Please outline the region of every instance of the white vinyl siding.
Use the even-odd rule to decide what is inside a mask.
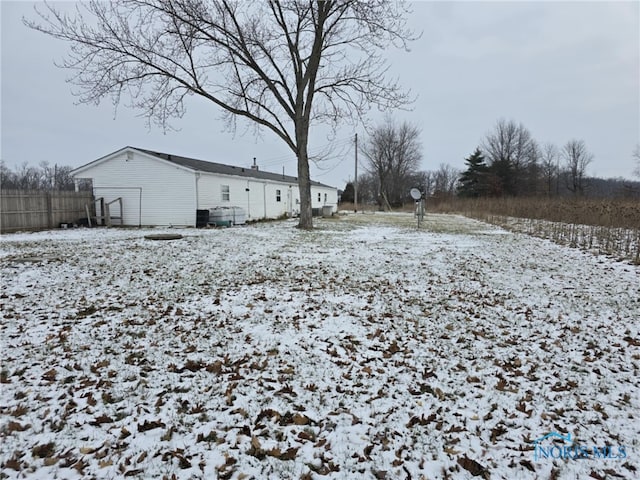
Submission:
[[[135,226],[159,225],[196,226],[196,210],[224,206],[240,207],[245,210],[247,221],[265,218],[278,218],[285,214],[297,215],[300,211],[300,196],[298,184],[292,179],[265,179],[229,174],[195,171],[134,149],[125,148],[119,151],[83,166],[74,173],[74,177],[79,179],[86,178],[92,179],[96,198],[103,197],[107,203],[119,197],[123,200],[124,225]],[[337,190],[331,187],[311,186],[312,207],[317,208],[327,204],[337,208]]]
[[[270,181],[261,179],[227,175],[221,175],[210,173],[202,173],[199,179],[198,188],[198,209],[207,209],[220,206],[234,206],[242,208],[246,212],[248,221],[265,218],[278,218],[286,213],[299,213],[299,192],[298,185],[285,182]],[[223,201],[221,193],[223,184],[229,186],[230,201]],[[277,190],[280,190],[280,202],[277,201]]]
[[[128,226],[165,225],[190,226],[195,224],[196,196],[194,190],[196,174],[182,167],[165,162],[136,151],[119,151],[114,156],[82,170],[76,177],[93,179],[94,194],[97,199],[101,197],[110,202],[120,197],[123,203],[123,224]],[[111,208],[118,210],[115,202]],[[115,216],[117,212],[111,212]]]

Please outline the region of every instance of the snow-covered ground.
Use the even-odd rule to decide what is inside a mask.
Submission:
[[[419,232],[411,215],[358,214],[317,221],[314,232],[299,231],[291,221],[215,230],[171,229],[185,238],[171,241],[145,240],[148,230],[90,229],[6,235],[1,238],[1,313],[2,371],[0,401],[0,478],[333,479],[546,478],[640,478],[640,269],[457,216],[430,215]],[[541,440],[538,451],[533,441],[554,432],[570,438],[584,458],[540,458],[541,452],[558,457],[568,444],[557,436]]]
[[[511,231],[528,234],[548,239],[560,244],[575,247],[600,255],[605,255],[618,260],[632,263],[636,265],[640,265],[640,229],[620,228],[593,225],[573,224],[536,219],[487,215],[485,219],[480,219]]]

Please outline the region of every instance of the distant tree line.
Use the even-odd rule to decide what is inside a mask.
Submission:
[[[56,190],[71,191],[75,190],[74,178],[71,175],[72,167],[66,166],[51,165],[47,162],[42,162],[37,166],[31,166],[27,163],[23,163],[21,166],[11,169],[2,161],[0,164],[0,188],[4,190],[39,190],[43,191]],[[79,183],[79,190],[91,190],[91,181],[81,180]]]
[[[384,123],[373,130],[360,150],[364,155],[365,173],[358,177],[358,203],[375,204],[384,209],[396,208],[413,202],[409,194],[410,188],[420,188],[426,196],[436,200],[457,196],[474,198],[483,197],[615,197],[640,198],[640,182],[621,179],[605,179],[590,177],[587,170],[594,158],[583,140],[573,139],[560,147],[550,143],[539,144],[525,126],[512,120],[499,120],[474,151],[465,160],[465,169],[461,171],[443,163],[435,170],[421,171],[422,149],[419,139],[419,128],[406,122],[398,123],[387,117]],[[349,203],[354,201],[354,183],[348,182],[343,192],[341,201]],[[640,144],[632,154],[636,167],[634,174],[640,178]]]
[[[602,179],[590,177],[587,170],[594,158],[583,140],[575,139],[569,140],[560,148],[551,143],[541,144],[534,139],[528,129],[512,120],[500,119],[471,155],[465,159],[466,169],[461,173],[456,193],[463,197],[519,197],[552,196],[593,197],[640,197],[640,183],[621,179]]]

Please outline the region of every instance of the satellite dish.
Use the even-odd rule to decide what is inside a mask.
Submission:
[[[410,194],[414,200],[420,200],[422,196],[422,194],[419,189],[415,188],[413,188],[410,190]]]

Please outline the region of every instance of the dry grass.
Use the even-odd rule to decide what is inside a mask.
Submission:
[[[621,260],[629,260],[636,264],[640,264],[640,203],[636,200],[558,199],[536,198],[460,199],[455,198],[428,205],[428,210],[443,213],[459,213],[513,230],[549,239],[559,243],[613,256]]]
[[[369,212],[378,211],[379,209],[377,205],[365,204],[360,204],[359,202],[357,209],[358,211]],[[353,203],[349,203],[343,202],[338,205],[339,211],[349,211],[353,212],[355,210],[355,206]]]
[[[608,227],[636,229],[640,229],[640,202],[636,200],[561,199],[551,198],[498,198],[464,199],[455,198],[439,202],[436,206],[427,201],[427,209],[441,213],[462,213],[476,218],[488,215],[494,215],[545,220],[556,222]]]

